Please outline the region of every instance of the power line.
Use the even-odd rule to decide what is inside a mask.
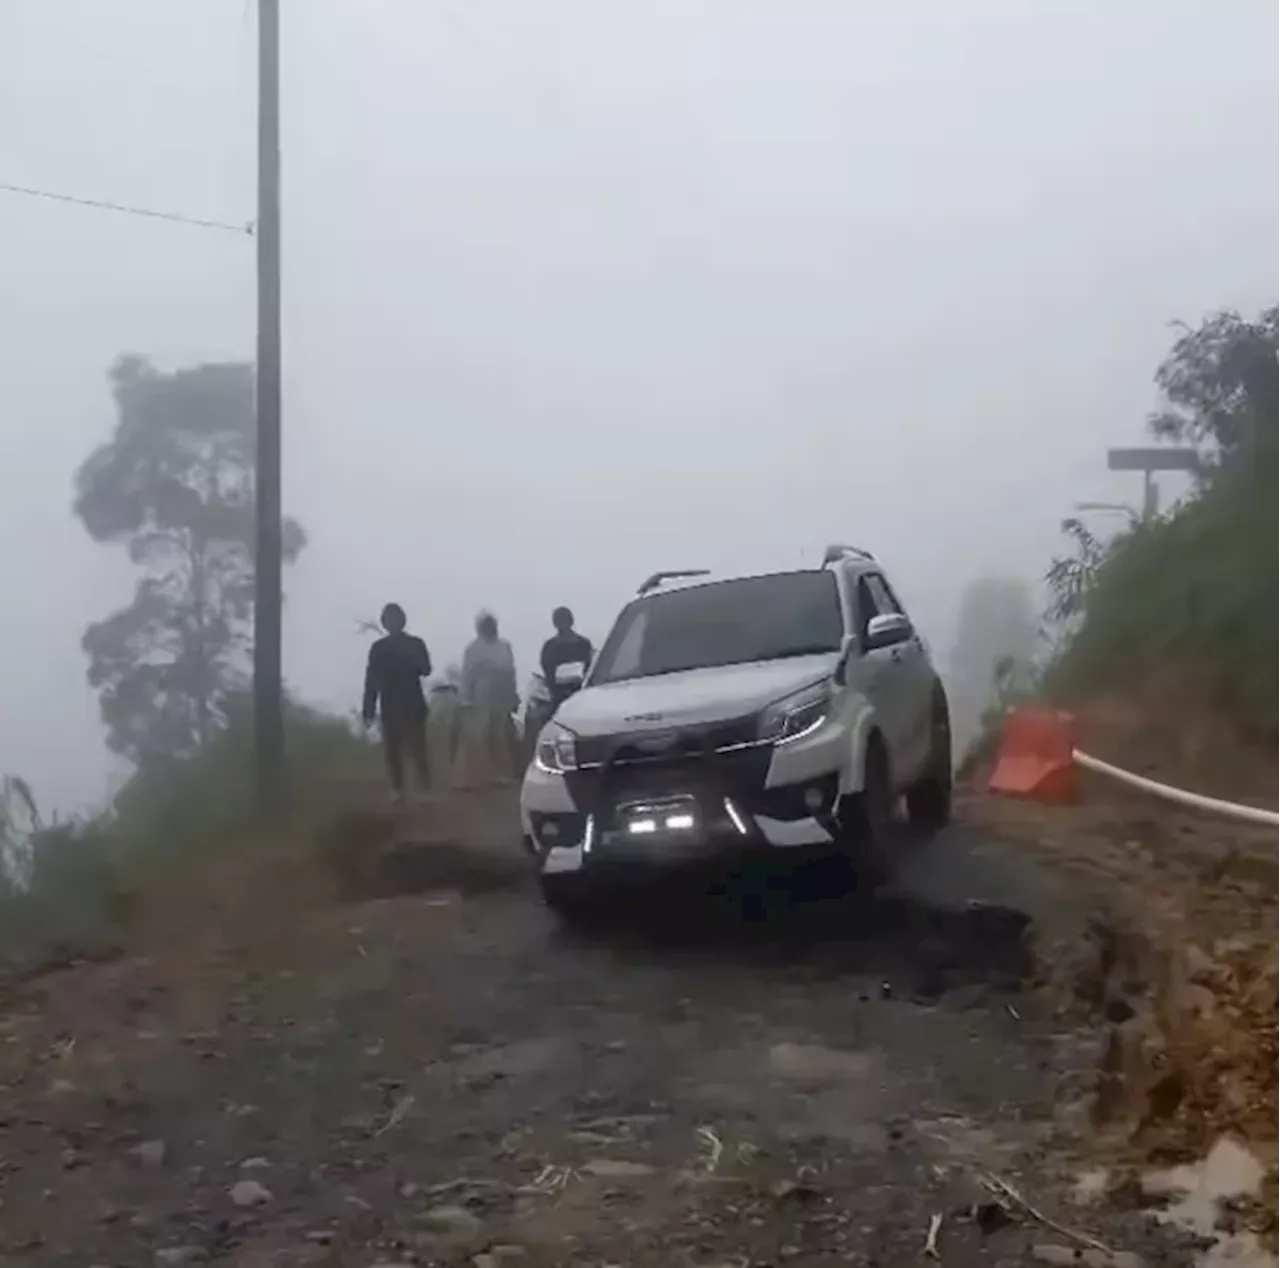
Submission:
[[[183,214],[133,206],[110,201],[75,196],[62,193],[0,182],[0,191],[69,204],[107,210],[130,215],[161,220],[244,235],[253,236],[256,227],[252,221],[237,225],[229,222],[188,216]]]

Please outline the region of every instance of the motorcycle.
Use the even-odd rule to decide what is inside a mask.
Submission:
[[[523,759],[526,765],[532,760],[538,735],[550,716],[550,694],[542,674],[534,672],[529,681],[515,722]]]

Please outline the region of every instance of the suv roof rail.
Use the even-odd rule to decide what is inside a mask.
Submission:
[[[657,588],[665,581],[693,577],[710,575],[710,569],[699,569],[665,570],[653,573],[642,584],[636,592],[637,596],[642,596]]]
[[[868,551],[862,548],[844,544],[831,544],[826,548],[823,558],[823,565],[825,566],[844,558],[852,556],[870,562],[876,562],[874,556]]]

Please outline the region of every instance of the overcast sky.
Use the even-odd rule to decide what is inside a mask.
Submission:
[[[860,542],[880,553],[941,657],[963,583],[984,570],[1040,575],[1073,500],[1139,496],[1135,478],[1106,475],[1106,445],[1138,440],[1172,319],[1274,302],[1277,288],[1277,11],[1274,0],[1075,0],[915,0],[284,0],[285,500],[310,531],[310,547],[287,579],[286,676],[307,698],[346,710],[356,703],[365,650],[354,623],[397,598],[442,663],[459,655],[479,605],[495,608],[525,670],[561,601],[597,639],[638,580],[656,567],[810,562],[829,540]],[[249,238],[0,194],[0,469],[5,473],[0,771],[26,774],[47,801],[70,809],[102,799],[110,774],[79,642],[83,627],[129,597],[133,577],[122,552],[92,544],[68,509],[72,471],[113,424],[104,370],[120,351],[144,353],[164,368],[253,355],[255,254]],[[0,7],[0,181],[244,223],[254,217],[255,18],[248,0],[6,0]]]

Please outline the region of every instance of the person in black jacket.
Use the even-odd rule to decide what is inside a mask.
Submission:
[[[381,612],[381,623],[387,634],[373,643],[369,652],[364,689],[362,714],[365,725],[371,725],[379,714],[386,763],[395,801],[402,802],[404,793],[404,760],[407,755],[414,768],[418,791],[425,791],[429,783],[426,743],[427,708],[421,680],[431,673],[431,662],[424,640],[405,632],[406,614],[398,604],[388,603]]]
[[[591,642],[574,629],[574,615],[568,607],[560,606],[553,611],[552,618],[556,633],[544,643],[540,658],[543,677],[550,696],[550,707],[553,712],[577,687],[590,664],[594,654]],[[580,665],[581,669],[574,682],[557,681],[557,670],[570,665]]]

